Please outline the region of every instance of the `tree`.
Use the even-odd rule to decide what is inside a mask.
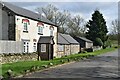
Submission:
[[[59,32],[65,33],[67,30],[68,29],[64,27],[65,23],[67,22],[68,18],[70,15],[70,13],[69,12],[65,10],[61,12],[59,10],[57,7],[51,4],[49,4],[45,7],[40,8],[36,8],[36,10],[39,14],[43,14],[47,19],[59,26],[61,26],[59,28]]]
[[[86,37],[91,40],[92,40],[94,45],[97,46],[98,45],[96,41],[96,38],[100,38],[102,41],[104,46],[105,40],[106,42],[108,37],[107,36],[108,30],[107,29],[106,22],[103,16],[100,12],[99,10],[95,10],[93,14],[92,15],[92,20],[89,20],[89,21],[86,26],[88,29],[86,33]]]
[[[85,24],[85,22],[83,18],[81,17],[79,16],[81,15],[77,15],[72,18],[69,18],[69,20],[67,24],[68,28],[69,28],[68,31],[69,34],[74,37],[75,36],[85,36],[83,35],[85,32],[86,28],[84,24]]]
[[[63,33],[65,33],[69,34],[73,36],[83,36],[85,33],[86,28],[85,25],[86,24],[83,18],[82,19],[79,15],[73,16],[71,18],[71,13],[70,15],[69,11],[65,10],[61,11],[55,6],[51,4],[49,4],[45,7],[39,8],[40,7],[36,8],[36,10],[39,14],[43,14],[44,16],[45,17],[52,22],[59,26],[58,28],[58,32],[65,34]]]
[[[112,21],[111,24],[112,25],[111,28],[111,33],[114,34],[118,34],[118,28],[119,30],[118,25],[118,20],[116,19]]]

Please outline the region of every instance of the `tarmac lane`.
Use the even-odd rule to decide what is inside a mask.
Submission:
[[[118,50],[115,51],[106,53],[95,57],[80,61],[68,64],[61,66],[60,66],[53,68],[42,71],[39,72],[39,71],[29,75],[26,75],[22,78],[84,78],[82,79],[87,78],[89,80],[93,78],[101,78],[101,80],[106,80],[106,79],[110,80],[114,80],[119,79],[118,70]]]

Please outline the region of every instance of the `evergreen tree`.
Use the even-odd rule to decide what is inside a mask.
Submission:
[[[95,40],[98,38],[100,38],[102,40],[103,44],[102,46],[104,47],[105,40],[106,42],[107,40],[107,34],[108,32],[105,19],[104,20],[103,15],[98,11],[100,10],[95,10],[93,14],[92,15],[92,20],[89,20],[89,21],[86,26],[88,29],[88,31],[86,33],[86,37],[91,40],[92,40],[94,45],[97,46],[99,45],[98,41]]]

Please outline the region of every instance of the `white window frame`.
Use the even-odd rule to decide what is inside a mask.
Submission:
[[[58,45],[58,51],[64,51],[64,45]]]
[[[36,44],[37,43],[33,43],[33,51],[36,52],[37,51],[36,47],[37,49]]]
[[[46,52],[46,46],[47,48],[46,44],[41,44],[41,52]]]
[[[38,26],[38,33],[43,34],[43,27],[39,25]]]
[[[30,52],[29,51],[29,41],[23,41],[24,43],[24,48],[23,52],[26,53]]]
[[[50,29],[50,36],[53,36],[53,29]]]
[[[28,24],[29,23],[25,22],[23,24],[23,31],[28,31]]]

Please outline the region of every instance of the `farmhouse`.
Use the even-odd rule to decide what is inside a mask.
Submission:
[[[59,57],[72,54],[78,53],[80,50],[80,46],[78,42],[69,35],[65,34],[58,33],[58,44],[57,42],[58,46],[58,55]]]
[[[38,15],[38,14],[28,10],[13,5],[5,2],[1,2],[0,5],[0,40],[9,41],[18,41],[23,42],[23,48],[22,52],[26,53],[30,53],[38,51],[37,50],[37,48],[39,44],[41,40],[38,39],[45,38],[43,39],[48,39],[48,37],[53,40],[54,43],[55,44],[50,47],[55,49],[53,51],[54,54],[52,55],[56,56],[57,54],[57,28],[58,26],[51,22],[47,19],[40,15]],[[46,44],[48,43],[43,43],[40,48],[41,52],[47,52],[47,51],[49,47],[46,47]],[[39,41],[39,43],[37,42]]]
[[[39,14],[33,12],[19,7],[5,2],[1,2],[3,3],[0,3],[0,46],[4,45],[2,46],[5,46],[1,48],[0,53],[29,53],[38,52],[38,55],[42,58],[40,59],[46,60],[53,59],[53,57],[61,57],[67,55],[74,54],[80,52],[80,44],[73,38],[70,35],[58,33],[58,26],[51,22],[50,21]]]

